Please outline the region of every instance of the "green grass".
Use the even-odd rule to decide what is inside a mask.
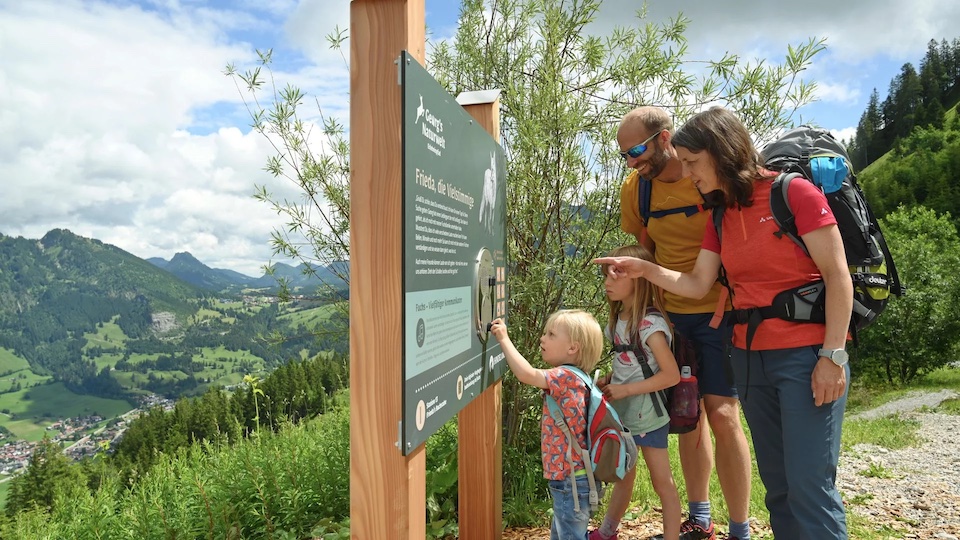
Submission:
[[[205,308],[200,308],[194,316],[194,321],[199,321],[207,319],[219,319],[223,318],[223,314],[219,311],[214,310]]]
[[[0,347],[0,373],[11,373],[30,368],[26,360],[18,356],[12,351],[8,349]]]
[[[38,375],[29,369],[23,369],[0,378],[0,394],[12,392],[18,383],[21,389],[45,384],[52,380],[52,376]]]
[[[920,441],[918,434],[920,422],[916,420],[906,419],[896,415],[876,419],[864,420],[848,420],[844,422],[842,440],[843,450],[849,450],[856,444],[868,443],[890,449],[898,449],[918,445]]]
[[[13,419],[5,414],[0,414],[0,423],[16,437],[31,441],[41,440],[47,426],[57,419],[98,414],[106,418],[117,416],[132,409],[132,405],[125,400],[107,399],[91,396],[74,394],[61,383],[52,383],[0,395],[0,409],[7,409],[14,415]]]
[[[937,412],[941,412],[947,414],[960,415],[960,399],[950,399],[942,402],[940,406],[936,408]]]
[[[327,321],[339,308],[333,304],[328,304],[323,306],[293,311],[280,315],[278,319],[288,322],[295,327],[302,324],[308,328],[316,327],[319,324]]]
[[[95,333],[87,333],[83,336],[88,340],[83,350],[85,351],[93,347],[98,346],[106,350],[123,348],[124,344],[128,338],[126,335],[114,321],[100,324]]]
[[[212,302],[213,309],[218,310],[229,309],[233,309],[235,310],[244,308],[244,303],[241,301],[233,301],[227,302],[216,300]]]

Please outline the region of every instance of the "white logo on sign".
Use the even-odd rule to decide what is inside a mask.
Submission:
[[[424,107],[423,100],[423,96],[419,94],[420,104],[418,108],[417,107],[416,113],[415,124],[418,122],[423,115],[425,110]]]
[[[445,139],[443,135],[443,123],[440,118],[431,114],[430,109],[425,107],[424,103],[423,96],[419,94],[420,103],[416,110],[416,114],[414,124],[420,123],[422,134],[427,140],[427,149],[438,157],[442,157],[442,152],[445,148]],[[420,121],[422,117],[423,121]]]

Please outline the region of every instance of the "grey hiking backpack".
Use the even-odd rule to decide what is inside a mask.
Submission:
[[[780,172],[771,187],[770,204],[773,218],[780,229],[775,233],[778,237],[786,236],[809,254],[797,232],[794,215],[788,204],[787,194],[790,182],[799,179],[811,182],[823,192],[837,221],[853,283],[854,297],[850,329],[856,343],[857,331],[871,324],[886,306],[891,296],[901,296],[907,289],[900,281],[893,259],[877,221],[857,181],[845,149],[827,130],[805,125],[788,131],[763,149],[762,160],[768,169]],[[748,324],[747,335],[748,347],[757,326],[763,319],[775,317],[791,321],[825,323],[825,289],[823,281],[816,281],[796,288],[783,291],[775,297],[771,306],[732,311],[733,323]],[[723,210],[722,206],[714,208],[713,221],[720,239]]]

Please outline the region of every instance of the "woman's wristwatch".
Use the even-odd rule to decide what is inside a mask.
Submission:
[[[848,353],[843,349],[825,349],[821,348],[818,352],[818,356],[830,359],[835,364],[841,367],[847,364],[849,357]]]

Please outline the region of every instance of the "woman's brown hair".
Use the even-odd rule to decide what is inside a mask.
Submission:
[[[721,107],[714,107],[693,116],[677,130],[672,139],[673,147],[681,147],[693,152],[707,151],[715,163],[724,205],[728,207],[739,206],[750,206],[754,182],[761,177],[761,165],[760,157],[746,128],[736,115]]]

